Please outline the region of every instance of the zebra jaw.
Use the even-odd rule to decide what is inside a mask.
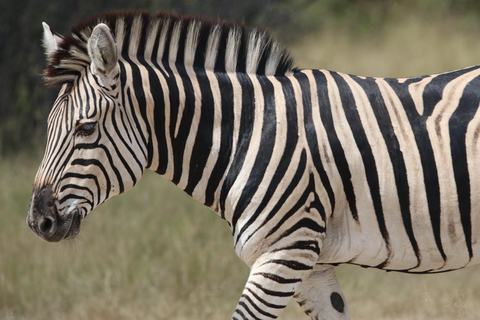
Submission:
[[[62,240],[71,239],[75,238],[80,231],[80,226],[84,216],[76,205],[71,205],[58,210],[57,205],[58,201],[54,199],[52,190],[48,187],[44,187],[34,191],[31,200],[29,212],[27,216],[27,223],[32,230],[41,238],[49,242],[58,242]]]

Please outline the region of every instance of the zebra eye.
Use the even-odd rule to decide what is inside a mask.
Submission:
[[[77,125],[77,127],[75,131],[75,134],[76,136],[85,137],[90,135],[93,134],[96,128],[97,123],[95,122],[88,122],[90,123],[86,123]]]

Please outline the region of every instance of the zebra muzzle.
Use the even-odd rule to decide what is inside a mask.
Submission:
[[[32,230],[40,237],[45,240],[51,242],[58,242],[62,240],[74,238],[80,232],[81,216],[77,207],[71,207],[61,213],[59,212],[55,203],[57,202],[55,198],[51,187],[46,186],[41,188],[34,190],[31,200],[30,209],[27,218],[27,223]]]

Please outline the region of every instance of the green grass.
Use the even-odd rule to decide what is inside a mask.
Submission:
[[[228,226],[212,212],[197,203],[167,181],[149,171],[133,190],[109,201],[90,214],[84,222],[78,239],[58,244],[46,243],[31,232],[25,222],[33,180],[41,157],[21,157],[0,161],[0,319],[30,320],[51,319],[94,319],[229,319],[250,271],[236,255]],[[299,39],[298,43],[290,46],[299,66],[322,68],[363,75],[386,76],[405,76],[440,72],[480,63],[480,42],[477,32],[454,20],[439,26],[407,18],[403,23],[369,36],[353,36],[343,31],[327,30]],[[351,266],[341,266],[337,272],[348,301],[352,319],[480,319],[480,274],[478,266],[446,274],[418,276],[369,270]],[[292,303],[281,319],[308,319]]]

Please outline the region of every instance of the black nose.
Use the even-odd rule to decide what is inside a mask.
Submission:
[[[27,222],[30,228],[40,237],[48,241],[55,241],[55,234],[57,230],[57,215],[56,208],[54,204],[55,200],[51,187],[47,186],[33,190],[31,202],[30,211],[27,217]]]
[[[54,219],[50,217],[45,217],[41,216],[38,220],[38,228],[41,233],[45,236],[49,236],[53,234],[54,233],[56,228]]]

